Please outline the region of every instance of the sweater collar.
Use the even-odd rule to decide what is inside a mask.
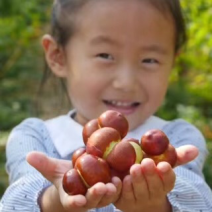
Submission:
[[[79,148],[85,145],[84,144],[82,137],[82,131],[83,127],[72,118],[72,117],[75,112],[75,110],[71,110],[68,114],[57,117],[46,121],[45,123],[48,130],[53,143],[56,149],[62,158],[66,157],[74,151]]]

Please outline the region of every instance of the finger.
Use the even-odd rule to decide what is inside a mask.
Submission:
[[[99,202],[97,206],[99,209],[99,207],[103,207],[110,204],[114,202],[115,199],[116,201],[116,194],[117,190],[114,184],[110,183],[108,183],[105,185],[107,190],[105,194]]]
[[[65,198],[61,198],[61,201],[63,206],[67,211],[70,210],[74,211],[75,208],[78,212],[80,211],[79,208],[81,208],[83,212],[85,211],[85,206],[87,201],[85,197],[86,196],[80,195],[77,195],[73,196],[69,196]]]
[[[155,199],[154,200],[158,198],[158,196],[162,195],[164,193],[163,190],[163,182],[158,173],[156,169],[156,168],[155,164],[153,160],[148,158],[146,158],[142,160],[141,165],[142,171],[144,175],[148,187],[149,195],[149,199],[151,200]]]
[[[160,175],[163,182],[163,189],[166,194],[171,191],[174,187],[176,178],[176,176],[172,168],[169,163],[165,162],[160,162],[157,166],[157,171],[159,172],[159,176]]]
[[[134,201],[135,203],[135,199],[132,183],[132,177],[129,175],[128,175],[124,178],[123,182],[121,195],[122,201]]]
[[[142,169],[140,164],[136,164],[132,166],[130,170],[130,173],[132,177],[132,182],[134,193],[136,199],[139,200],[147,201],[149,199],[149,195],[147,183],[144,176],[142,172]]]
[[[107,205],[111,203],[115,203],[118,199],[120,195],[122,186],[122,184],[121,180],[117,177],[113,177],[112,179],[112,183],[110,183],[106,184],[107,190],[106,194],[105,195],[99,203],[98,207],[102,207]]]
[[[47,179],[52,182],[56,179],[62,177],[66,171],[72,168],[72,163],[69,161],[56,159],[48,157],[43,153],[39,152],[30,152],[26,157],[27,162],[36,169]]]
[[[85,197],[86,196],[80,195],[68,195],[68,194],[64,192],[62,185],[62,183],[61,183],[57,191],[52,191],[53,193],[57,193],[59,189],[59,193],[58,193],[61,203],[66,210],[68,211],[72,210],[72,212],[75,208],[78,212],[80,212],[79,208],[80,208],[84,209],[81,211],[85,211],[84,207],[85,207],[87,201]],[[51,189],[56,189],[56,187],[52,186]]]
[[[182,165],[187,163],[193,160],[197,157],[199,152],[197,148],[198,147],[196,147],[192,145],[186,145],[176,148],[178,160],[177,161],[176,166]]]
[[[106,186],[105,184],[100,182],[100,183],[95,184],[95,185],[88,189],[87,194],[86,192],[86,197],[87,201],[86,208],[90,209],[91,208],[96,208],[96,207],[100,202],[105,194],[106,194],[107,190]]]
[[[113,200],[111,201],[114,203],[118,200],[122,190],[122,181],[119,179],[121,178],[115,177],[112,178],[112,183],[115,185],[116,189],[116,194]]]

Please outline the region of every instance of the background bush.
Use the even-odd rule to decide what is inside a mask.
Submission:
[[[0,94],[0,198],[3,193],[7,185],[7,177],[4,168],[5,159],[4,148],[8,133],[11,129],[25,118],[32,116],[39,116],[43,118],[52,117],[58,114],[62,111],[69,109],[70,105],[63,97],[60,89],[57,89],[60,82],[55,81],[52,76],[44,88],[43,92],[38,93],[43,71],[45,67],[44,59],[42,49],[40,43],[43,33],[48,30],[51,0],[44,0],[31,1],[25,0],[20,1],[14,0],[1,0],[0,3]],[[162,108],[158,111],[158,115],[165,119],[183,118],[197,126],[205,136],[209,150],[212,154],[212,71],[212,4],[212,0],[197,0],[195,1],[182,1],[185,17],[187,21],[187,26],[189,38],[187,45],[183,52],[177,61],[176,67],[173,71],[170,80],[170,87],[168,91],[166,99]],[[205,176],[208,183],[212,189],[212,168],[211,170],[212,156],[210,155],[204,169]]]

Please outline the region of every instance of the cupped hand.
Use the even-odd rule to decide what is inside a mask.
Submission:
[[[130,175],[126,176],[123,181],[122,191],[120,196],[118,200],[114,204],[116,207],[124,212],[143,212],[147,211],[150,212],[161,211],[165,212],[171,211],[171,207],[167,198],[167,194],[173,189],[175,182],[176,174],[175,176],[174,170],[169,163],[165,162],[161,162],[156,166],[153,160],[148,158],[142,160],[141,164],[136,164],[131,167],[130,171]],[[176,149],[177,153],[177,162],[175,167],[181,165],[185,164],[195,159],[198,155],[198,149],[194,146],[190,145],[186,145]]]
[[[39,152],[32,152],[27,155],[27,159],[28,163],[36,169],[48,180],[54,185],[56,189],[54,189],[56,197],[59,194],[60,201],[64,209],[69,211],[82,212],[86,211],[92,208],[97,208],[105,206],[117,200],[120,194],[121,190],[121,183],[120,179],[116,177],[112,178],[111,183],[104,184],[102,183],[98,183],[93,186],[89,188],[85,196],[81,195],[68,195],[64,190],[62,184],[62,180],[65,172],[72,168],[72,162],[70,161],[57,159],[48,157],[44,154]]]

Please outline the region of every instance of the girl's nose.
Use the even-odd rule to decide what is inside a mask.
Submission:
[[[116,89],[121,90],[125,92],[131,92],[135,91],[136,88],[138,84],[138,80],[137,71],[132,67],[123,67],[119,69],[118,69],[115,74],[115,77],[113,81],[113,87]]]

